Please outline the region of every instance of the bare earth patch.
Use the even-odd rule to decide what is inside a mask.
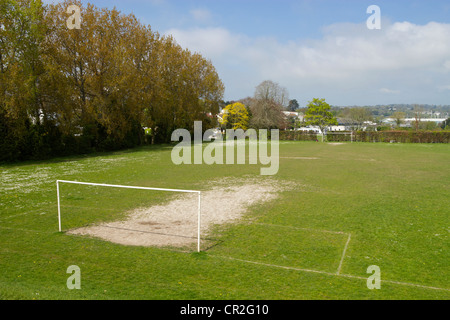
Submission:
[[[157,246],[190,247],[197,244],[198,216],[198,194],[181,194],[178,197],[164,205],[158,205],[147,208],[140,208],[130,212],[126,220],[106,223],[70,230],[68,234],[93,236],[118,244],[138,246]],[[261,204],[276,199],[279,191],[293,188],[295,184],[291,183],[280,184],[280,182],[269,179],[254,179],[224,179],[210,183],[210,189],[201,193],[201,239],[207,238],[210,230],[213,225],[228,223],[239,220],[249,207],[256,204]]]

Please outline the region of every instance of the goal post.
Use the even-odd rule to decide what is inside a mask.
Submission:
[[[355,135],[353,131],[344,131],[346,132],[340,131],[342,132],[336,131],[330,131],[332,132],[327,132],[326,136],[331,135],[329,136],[338,135],[350,136],[350,141],[352,144],[355,140]]]
[[[84,182],[61,180],[56,180],[57,194],[57,200],[58,216],[58,220],[59,232],[62,232],[61,213],[60,188],[60,183],[74,184],[81,185],[95,186],[106,187],[119,188],[130,189],[147,190],[168,192],[191,193],[198,193],[198,208],[197,231],[197,251],[200,252],[201,230],[201,191],[195,190],[172,189],[132,186],[120,185],[108,184],[96,183]]]

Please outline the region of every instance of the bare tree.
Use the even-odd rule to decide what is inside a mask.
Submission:
[[[414,107],[414,113],[415,123],[414,121],[415,126],[415,130],[417,131],[419,130],[419,126],[421,119],[421,115],[423,111],[423,110],[420,106],[416,104]]]
[[[357,130],[361,129],[365,121],[372,121],[373,119],[372,112],[371,114],[370,110],[364,107],[354,107],[352,108],[346,109],[344,112],[344,118],[345,118],[351,121],[352,123],[357,124]]]
[[[398,128],[402,123],[405,118],[405,113],[400,111],[399,111],[392,113],[392,117],[395,121]]]
[[[254,98],[261,100],[271,100],[279,104],[283,107],[287,105],[289,101],[289,96],[288,92],[286,88],[280,86],[279,84],[269,80],[266,80],[257,86],[255,91]]]
[[[272,81],[266,80],[257,86],[255,92],[254,97],[250,106],[251,112],[252,113],[251,126],[255,128],[263,128],[268,129],[277,128],[281,128],[285,126],[286,119],[282,111],[289,100],[287,89]]]

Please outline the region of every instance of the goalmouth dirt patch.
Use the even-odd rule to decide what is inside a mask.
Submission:
[[[128,214],[126,219],[122,221],[111,222],[70,230],[67,234],[92,236],[123,245],[142,246],[175,247],[190,247],[196,245],[198,230],[198,194],[181,194],[166,204],[136,209]],[[239,220],[250,206],[276,200],[280,191],[293,188],[295,184],[291,182],[283,183],[277,180],[267,179],[224,179],[210,183],[210,189],[201,192],[201,240],[207,239],[212,226],[220,224],[230,223]]]

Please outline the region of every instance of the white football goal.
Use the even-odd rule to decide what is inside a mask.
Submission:
[[[134,189],[143,190],[147,190],[168,192],[189,193],[198,193],[198,205],[197,212],[198,216],[197,221],[197,251],[200,252],[201,232],[201,191],[195,190],[169,189],[132,186],[119,185],[96,183],[84,182],[74,181],[60,180],[56,180],[57,192],[57,196],[58,218],[59,232],[62,232],[61,211],[60,186],[61,183],[74,184],[81,185],[94,186],[116,188]]]
[[[341,135],[345,136],[349,136],[346,141],[350,141],[352,144],[355,140],[355,135],[353,131],[349,132],[330,131],[329,131],[325,136]],[[333,140],[329,141],[330,142]]]

